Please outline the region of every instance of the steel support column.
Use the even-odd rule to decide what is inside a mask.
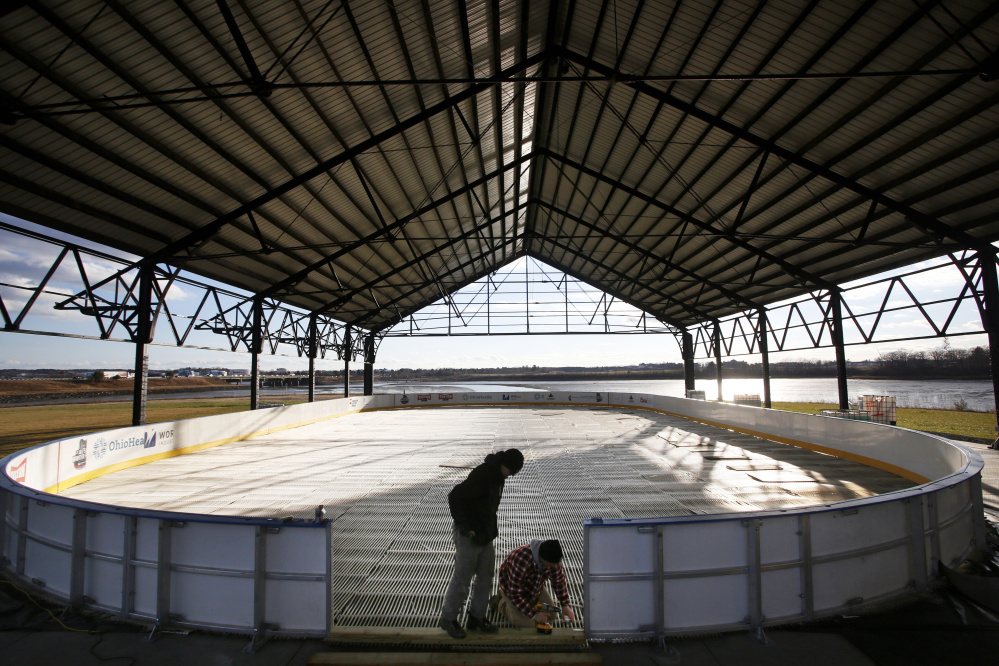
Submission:
[[[758,321],[759,349],[761,356],[762,371],[764,392],[764,399],[763,406],[766,408],[772,408],[771,393],[770,372],[768,342],[767,338],[769,325],[766,310],[762,308],[759,310]]]
[[[146,424],[146,414],[148,391],[148,345],[152,342],[153,330],[152,292],[153,268],[152,264],[144,264],[140,267],[137,299],[135,341],[135,354],[132,423],[133,426]]]
[[[997,419],[999,419],[999,282],[996,271],[996,251],[980,251],[978,255],[982,279],[982,287],[984,294],[983,302],[982,323],[988,335],[990,355],[990,365]],[[999,449],[999,422],[997,422],[997,437],[990,448]]]
[[[351,327],[347,326],[345,329],[343,344],[344,376],[343,381],[344,397],[350,397],[349,385],[350,357],[352,345]]]
[[[684,372],[685,391],[695,390],[695,375],[694,352],[693,339],[692,334],[685,330],[682,332],[682,353]]]
[[[316,378],[315,375],[315,362],[317,355],[318,344],[317,315],[310,315],[308,333],[308,358],[309,362],[308,387],[308,402],[315,402],[315,397]]]
[[[368,396],[373,395],[373,366],[375,359],[375,337],[373,333],[369,333],[365,336],[364,345],[364,382],[363,395]]]
[[[255,297],[252,306],[252,324],[250,351],[251,355],[250,409],[255,410],[259,408],[259,394],[260,384],[259,359],[263,345],[263,333],[262,329],[263,317],[263,303],[261,297]]]
[[[831,330],[833,342],[836,353],[837,381],[838,385],[839,409],[848,409],[849,405],[844,338],[843,333],[842,302],[842,296],[839,290],[832,290],[830,294],[832,315]]]
[[[721,349],[722,343],[720,323],[715,319],[713,331],[713,343],[715,355],[716,367],[717,395],[717,401],[722,402],[722,385],[723,381],[722,362]]]

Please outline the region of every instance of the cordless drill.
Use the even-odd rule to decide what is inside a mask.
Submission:
[[[561,615],[563,609],[544,603],[537,603],[534,608],[537,613],[541,613],[542,612],[552,614]],[[553,629],[550,620],[543,623],[539,622],[536,622],[536,626],[538,633],[548,635],[552,634]]]

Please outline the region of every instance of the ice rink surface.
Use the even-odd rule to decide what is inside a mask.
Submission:
[[[82,500],[149,509],[242,516],[311,518],[320,504],[332,522],[334,625],[435,627],[454,554],[446,493],[490,452],[514,447],[525,454],[524,470],[508,479],[500,509],[500,537],[496,540],[497,566],[507,552],[536,538],[559,538],[567,557],[564,562],[573,601],[582,600],[583,519],[594,517],[662,517],[787,508],[876,495],[914,485],[901,477],[856,463],[655,412],[622,408],[509,406],[398,409],[357,413],[116,472],[71,488],[62,494]]]

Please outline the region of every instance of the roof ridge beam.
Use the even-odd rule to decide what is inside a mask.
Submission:
[[[459,93],[351,147],[277,186],[182,238],[175,241],[150,256],[147,260],[151,262],[167,261],[179,253],[210,238],[225,226],[245,215],[349,160],[440,113],[449,109],[501,83],[491,82],[471,86]],[[546,52],[541,52],[527,60],[509,67],[501,73],[501,80],[536,65],[546,57]]]
[[[834,171],[795,152],[721,118],[692,104],[640,81],[621,80],[620,83],[715,127],[759,148],[766,149],[776,156],[876,202],[881,205],[905,216],[912,223],[935,235],[949,237],[972,250],[989,244],[961,230],[954,228],[942,221],[895,200]],[[627,80],[626,75],[583,55],[563,47],[561,51],[563,57],[608,76],[620,76]]]

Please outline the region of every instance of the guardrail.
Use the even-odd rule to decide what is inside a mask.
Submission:
[[[396,406],[537,404],[624,407],[658,411],[867,464],[905,477],[919,486],[874,497],[788,510],[655,519],[593,519],[584,521],[584,622],[588,639],[661,639],[669,635],[749,629],[761,635],[765,626],[802,621],[872,606],[925,588],[938,575],[937,561],[953,565],[986,543],[981,484],[982,459],[975,453],[936,436],[886,425],[697,400],[633,393],[523,391],[490,394],[425,393],[396,398]]]
[[[902,475],[920,486],[874,497],[788,510],[677,518],[586,520],[584,525],[586,632],[589,639],[643,638],[658,639],[673,635],[748,629],[762,639],[763,627],[808,620],[871,606],[924,589],[938,576],[938,561],[952,566],[986,544],[981,484],[982,459],[975,453],[935,436],[878,424],[655,396],[653,408],[735,430],[858,461]],[[621,404],[621,397],[611,394],[609,404]]]
[[[750,629],[810,619],[871,605],[925,588],[937,576],[936,561],[953,564],[985,543],[980,457],[941,438],[890,426],[703,401],[633,393],[531,391],[484,393],[423,393],[349,398],[116,430],[47,443],[4,458],[0,478],[0,551],[4,568],[33,589],[80,607],[93,608],[156,625],[204,628],[254,634],[253,646],[268,635],[326,636],[330,626],[330,530],[321,522],[268,520],[137,510],[74,500],[54,494],[85,480],[129,467],[350,413],[372,409],[458,405],[560,405],[639,408],[663,412],[866,463],[901,475],[919,484],[915,488],[874,497],[789,510],[656,519],[592,519],[584,522],[586,635],[592,639],[655,638],[695,632]]]
[[[243,518],[132,509],[76,500],[54,494],[88,479],[137,465],[391,403],[386,397],[357,397],[115,430],[43,444],[4,458],[0,480],[0,552],[5,570],[36,591],[78,607],[102,610],[125,619],[151,623],[155,628],[186,627],[252,634],[255,646],[267,636],[326,637],[331,615],[330,531],[324,521]]]

